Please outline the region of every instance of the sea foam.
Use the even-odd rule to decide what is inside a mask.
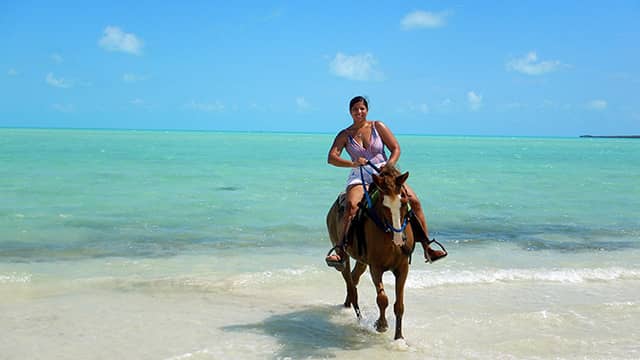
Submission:
[[[32,275],[27,273],[17,273],[14,272],[10,273],[0,274],[0,284],[9,283],[30,283],[32,278]]]
[[[604,282],[619,280],[640,280],[640,270],[614,267],[615,268],[551,269],[486,269],[457,271],[453,270],[446,270],[437,272],[427,271],[417,271],[411,272],[406,284],[407,288],[425,288],[450,285],[470,285],[519,282],[541,282],[564,283],[580,283],[597,281]]]

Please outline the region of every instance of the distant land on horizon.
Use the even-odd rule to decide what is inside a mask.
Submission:
[[[580,138],[635,138],[640,138],[640,135],[581,135]]]

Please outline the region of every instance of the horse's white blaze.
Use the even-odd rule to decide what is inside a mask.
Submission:
[[[383,201],[383,205],[387,207],[390,211],[392,216],[392,224],[394,228],[399,229],[401,228],[401,217],[400,213],[401,203],[401,199],[400,195],[393,197],[385,195]],[[393,239],[396,244],[401,244],[403,240],[402,239],[402,233],[394,231],[393,235]]]

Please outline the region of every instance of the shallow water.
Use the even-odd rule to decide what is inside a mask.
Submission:
[[[324,265],[323,258],[329,247],[323,216],[346,180],[346,170],[326,166],[325,157],[333,135],[186,132],[0,129],[0,228],[0,334],[0,358],[124,358],[175,359],[388,358],[413,359],[436,358],[627,359],[640,358],[640,335],[636,325],[640,318],[640,145],[634,140],[398,136],[403,148],[401,167],[410,172],[410,183],[424,201],[431,233],[448,248],[451,256],[435,264],[423,264],[416,253],[407,285],[403,341],[393,341],[393,331],[378,335],[372,327],[377,315],[375,292],[366,274],[359,287],[363,320],[358,323],[351,309],[341,309],[345,288],[338,273]],[[393,276],[384,276],[388,294],[393,294]],[[386,313],[392,330],[394,322],[392,304]]]

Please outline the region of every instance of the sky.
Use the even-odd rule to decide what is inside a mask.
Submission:
[[[110,1],[106,2],[3,0],[0,9],[0,127],[100,128],[312,132],[334,133],[352,124],[347,105],[356,94],[369,98],[369,120],[381,120],[397,134],[531,136],[625,135],[640,134],[640,1],[331,1]]]

